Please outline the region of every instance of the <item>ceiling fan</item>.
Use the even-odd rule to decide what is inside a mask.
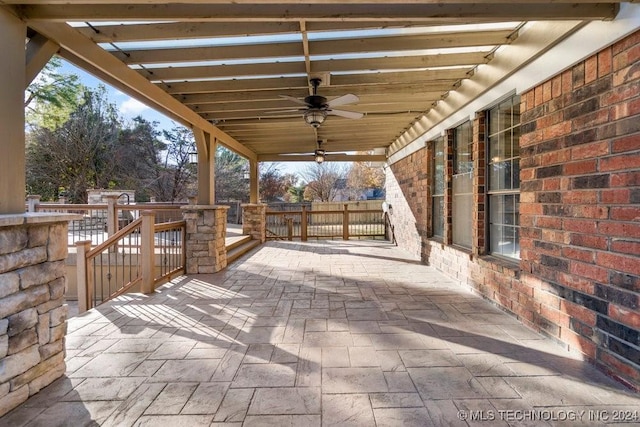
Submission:
[[[322,144],[326,142],[326,140],[316,139],[316,149],[312,152],[306,152],[285,154],[284,156],[298,157],[299,158],[302,156],[308,157],[312,157],[316,163],[321,164],[325,161],[328,155],[337,154],[345,154],[348,152],[342,151],[332,151],[330,152],[322,148]]]
[[[333,107],[359,102],[359,98],[353,94],[346,94],[329,101],[323,96],[317,94],[317,90],[322,80],[319,78],[311,78],[310,82],[313,88],[313,94],[306,97],[302,100],[297,98],[285,95],[280,95],[280,97],[305,106],[305,109],[295,110],[302,111],[305,122],[315,128],[318,128],[324,121],[327,115],[332,115],[339,116],[351,119],[359,119],[363,117],[363,113],[357,112],[333,109]]]

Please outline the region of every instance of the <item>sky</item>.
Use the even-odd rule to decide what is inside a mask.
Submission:
[[[131,120],[137,116],[141,116],[145,119],[151,122],[158,121],[160,130],[173,128],[177,123],[164,115],[141,102],[120,91],[81,69],[62,59],[62,66],[59,72],[78,75],[82,84],[87,87],[95,89],[100,85],[104,86],[107,91],[108,100],[117,106],[121,116],[126,120]],[[276,166],[281,173],[293,173],[299,175],[311,162],[279,162]]]

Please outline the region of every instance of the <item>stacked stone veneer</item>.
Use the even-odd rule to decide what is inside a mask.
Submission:
[[[29,214],[25,215],[0,215],[0,416],[15,407],[62,375],[65,371],[64,354],[64,339],[66,331],[67,307],[64,303],[65,285],[65,260],[67,256],[67,225],[71,216],[63,215],[53,217],[49,214]]]
[[[474,178],[473,243],[471,250],[463,250],[452,245],[450,231],[452,220],[446,206],[449,194],[445,195],[445,238],[434,238],[430,229],[432,214],[429,192],[433,152],[431,143],[387,168],[387,199],[393,206],[393,221],[399,246],[422,256],[424,261],[472,288],[516,316],[524,323],[552,337],[569,349],[578,351],[605,371],[640,391],[640,37],[640,32],[636,32],[520,95],[521,125],[520,150],[520,229],[521,261],[512,262],[486,255],[484,164],[484,112],[478,111],[474,119]]]
[[[201,274],[218,272],[227,266],[227,255],[225,242],[228,206],[206,205],[183,206],[183,216],[186,222],[186,274]]]
[[[253,240],[258,240],[263,244],[266,240],[266,211],[267,205],[263,204],[242,204],[243,212],[243,234],[251,236]]]

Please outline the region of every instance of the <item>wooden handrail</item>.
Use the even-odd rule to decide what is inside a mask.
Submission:
[[[115,243],[132,230],[140,226],[142,222],[142,218],[139,218],[128,225],[111,236],[105,241],[101,244],[97,246],[90,251],[86,255],[88,260],[89,259],[95,256],[103,251],[110,246]]]
[[[183,220],[181,221],[176,221],[157,224],[155,224],[155,230],[156,232],[165,231],[178,228],[184,227],[186,223],[187,222]]]

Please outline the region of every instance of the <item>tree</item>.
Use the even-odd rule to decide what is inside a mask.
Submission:
[[[161,154],[162,158],[160,163],[155,170],[154,178],[149,185],[149,189],[158,201],[170,202],[186,200],[193,189],[196,179],[196,171],[194,166],[189,163],[189,153],[195,151],[195,144],[193,133],[188,129],[182,126],[176,125],[170,130],[164,130],[163,135],[166,142],[165,149]]]
[[[374,167],[368,162],[355,162],[352,166],[347,175],[347,187],[352,198],[356,198],[366,190],[371,189],[378,189],[382,190],[384,187],[385,176],[381,167]]]
[[[265,202],[270,202],[287,199],[288,191],[290,187],[295,186],[298,180],[297,176],[293,174],[281,174],[278,163],[271,163],[260,175],[260,193],[261,199]]]
[[[109,188],[116,167],[116,161],[113,155],[114,149],[118,139],[120,124],[114,105],[110,104],[105,100],[104,91],[93,92],[85,89],[82,103],[70,114],[69,120],[54,130],[46,127],[38,127],[29,135],[26,154],[27,166],[27,181],[28,191],[33,194],[39,194],[47,198],[55,198],[60,187],[64,188],[67,196],[72,203],[86,203],[87,199],[86,189],[91,188]]]
[[[303,176],[307,182],[307,186],[304,193],[305,200],[317,200],[325,202],[334,200],[337,193],[337,185],[341,179],[345,179],[346,174],[343,167],[336,163],[325,163],[321,164],[313,163],[303,171]]]
[[[78,76],[74,74],[62,73],[58,71],[62,64],[60,58],[54,56],[29,86],[25,92],[25,100],[24,104],[27,123],[32,126],[43,127],[53,130],[65,122],[83,99],[83,95],[86,90],[79,80]]]
[[[248,183],[244,177],[245,171],[249,169],[247,160],[235,153],[219,145],[216,152],[215,171],[215,192],[217,201],[228,201],[232,200],[241,201],[249,201],[249,192]]]
[[[135,191],[137,201],[148,201],[152,196],[156,198],[163,197],[163,193],[158,191],[158,183],[164,169],[162,165],[162,156],[167,153],[167,144],[159,139],[161,134],[156,128],[159,123],[147,121],[138,115],[129,126],[121,130],[114,155],[116,160],[117,168],[115,172],[117,184],[120,188]]]

